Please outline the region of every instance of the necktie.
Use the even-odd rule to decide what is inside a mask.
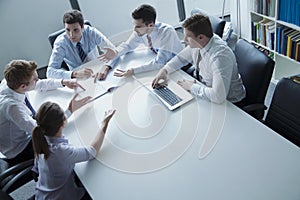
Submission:
[[[154,49],[152,43],[151,38],[148,34],[147,36],[148,44],[151,50],[156,54],[157,54],[156,50]]]
[[[30,103],[27,97],[25,95],[25,103],[28,108],[29,108],[32,113],[32,117],[35,118],[35,115],[36,113],[34,109]]]
[[[77,47],[78,53],[83,63],[86,57],[86,55],[84,51],[81,46],[81,44],[79,41],[76,46]]]
[[[196,74],[194,74],[196,79],[199,81],[203,80],[202,79],[202,77],[200,75],[200,66],[201,56],[200,51],[199,49],[197,60],[195,64],[195,69],[196,67],[195,73]]]

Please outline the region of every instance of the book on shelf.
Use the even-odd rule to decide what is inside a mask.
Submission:
[[[291,50],[291,58],[295,60],[297,60],[296,57],[296,47],[297,47],[296,45],[299,41],[300,43],[300,33],[298,30],[298,33],[292,37],[291,38],[291,47],[292,45]]]
[[[300,26],[300,4],[299,0],[280,0],[279,3],[279,10],[278,8],[279,16],[279,20]]]
[[[270,51],[270,50],[256,44],[254,44],[255,47],[269,57],[274,60],[274,52]]]
[[[274,50],[274,46],[275,30],[275,23],[274,21],[270,21],[266,23],[265,26],[266,41],[266,45],[269,49]]]
[[[288,34],[287,35],[287,49],[286,56],[290,57],[288,58],[293,58],[292,53],[293,48],[292,41],[292,37],[293,39],[295,35],[296,36],[299,32],[295,30],[294,30]]]
[[[287,27],[286,27],[282,29],[281,36],[281,43],[279,44],[280,46],[280,51],[281,49],[280,53],[284,55],[287,55],[287,38],[288,40],[287,35],[295,30],[292,29]]]
[[[295,59],[296,61],[300,61],[300,41],[296,43],[295,57]]]
[[[290,79],[291,79],[295,82],[299,84],[300,84],[300,74],[296,74],[298,75],[291,76]]]
[[[275,6],[276,0],[253,0],[252,3],[252,10],[258,13],[272,17],[276,16],[275,15]]]

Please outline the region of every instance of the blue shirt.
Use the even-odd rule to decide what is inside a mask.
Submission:
[[[84,194],[84,189],[76,186],[74,181],[73,172],[76,163],[86,161],[93,159],[96,155],[96,150],[92,146],[86,147],[75,147],[68,144],[68,140],[63,137],[46,137],[50,151],[50,155],[46,161],[44,158],[44,154],[40,154],[38,159],[35,160],[35,165],[33,171],[39,174],[38,181],[36,187],[35,199],[68,199],[72,200],[77,199],[81,199]]]
[[[82,47],[84,51],[87,55],[87,57],[83,63],[80,57],[76,47],[76,43],[71,42],[66,33],[64,33],[58,36],[54,43],[52,53],[49,62],[47,70],[47,78],[58,78],[67,79],[71,78],[72,71],[77,68],[84,63],[94,59],[99,55],[97,49],[97,45],[101,48],[108,47],[113,49],[115,48],[113,44],[99,31],[96,28],[85,25],[82,33],[82,37],[80,41]],[[61,68],[61,64],[64,60],[68,66],[70,71],[65,71],[67,70]]]

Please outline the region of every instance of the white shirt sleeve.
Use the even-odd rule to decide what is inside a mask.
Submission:
[[[61,83],[61,79],[42,79],[38,81],[37,81],[36,85],[35,90],[42,91],[53,90],[58,88],[63,87]]]
[[[189,63],[193,63],[192,50],[188,45],[186,48],[185,48],[174,57],[165,65],[164,69],[166,69],[168,73],[169,74],[186,65]]]

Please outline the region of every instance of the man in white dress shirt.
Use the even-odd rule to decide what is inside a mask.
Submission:
[[[167,75],[182,67],[189,63],[191,63],[196,66],[195,75],[200,82],[184,80],[178,82],[182,87],[196,96],[210,101],[216,103],[223,103],[226,99],[234,103],[240,102],[245,97],[246,93],[241,77],[238,71],[237,65],[234,53],[220,37],[213,33],[209,17],[201,14],[196,14],[187,19],[183,24],[184,32],[184,40],[188,46],[185,48],[162,68],[156,76],[152,83],[152,87],[156,87],[161,84],[165,84],[167,80]]]
[[[153,54],[156,54],[156,57],[147,63],[140,66],[136,66],[125,71],[118,69],[115,71],[114,75],[119,77],[124,76],[128,76],[142,72],[158,69],[162,67],[173,57],[183,49],[183,45],[182,45],[174,28],[167,24],[156,21],[156,11],[151,5],[143,4],[137,8],[132,12],[132,16],[134,25],[134,30],[130,37],[127,40],[127,41],[121,44],[116,48],[117,52],[115,59],[127,53],[132,51],[142,44],[146,46]],[[105,60],[111,60],[103,54],[102,59]],[[108,48],[106,50],[114,52]]]
[[[13,60],[5,67],[4,74],[5,80],[2,81],[0,87],[0,144],[0,152],[6,157],[5,159],[11,166],[34,157],[31,139],[31,135],[36,123],[34,116],[35,112],[28,100],[27,92],[33,90],[45,91],[46,90],[51,90],[66,86],[72,89],[78,87],[82,87],[75,80],[69,79],[65,80],[59,79],[49,79],[39,80],[36,70],[38,65],[33,61],[17,60]],[[82,99],[76,100],[77,95],[75,95],[69,105],[68,109],[65,113],[68,117],[76,110],[88,103],[91,97],[86,97]]]

